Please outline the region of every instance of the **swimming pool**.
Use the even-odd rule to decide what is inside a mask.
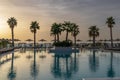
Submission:
[[[20,49],[20,50],[13,52],[5,54],[0,55],[0,80],[79,80],[83,78],[103,78],[110,77],[108,78],[116,77],[120,77],[120,53],[118,52],[105,52],[89,50],[83,49],[78,52],[70,53],[52,53],[45,49],[42,49],[34,51],[35,50],[29,49]]]

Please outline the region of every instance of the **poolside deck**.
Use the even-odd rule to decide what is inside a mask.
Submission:
[[[10,49],[2,48],[4,49],[0,49],[0,54],[11,51],[14,49],[12,48],[8,48]]]
[[[120,78],[87,78],[85,79],[81,79],[84,80],[120,80]]]
[[[1,54],[12,51],[15,49],[18,49],[20,48],[14,48],[14,49],[12,48],[2,48],[4,49],[0,49],[0,54]]]

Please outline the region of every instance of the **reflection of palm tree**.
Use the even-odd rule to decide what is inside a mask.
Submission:
[[[93,55],[91,56],[90,54],[89,61],[90,65],[89,63],[90,67],[90,68],[93,72],[97,72],[95,71],[98,70],[99,65],[99,61],[98,56],[97,58],[95,54],[97,54],[95,52],[97,51],[93,50]]]
[[[55,56],[54,56],[54,62],[52,67],[52,72],[55,77],[64,77],[64,78],[70,78],[74,69],[73,69],[74,67],[73,67],[74,63],[72,62],[71,53],[68,54],[68,53],[64,53],[64,54],[62,53],[60,54],[59,53],[55,53]],[[62,66],[61,64],[63,64]],[[62,54],[63,54],[63,55]],[[64,60],[64,61],[63,61]]]
[[[12,56],[11,67],[8,74],[8,77],[10,80],[14,80],[16,76],[16,70],[14,68],[14,53],[13,51]]]
[[[66,76],[67,78],[71,77],[72,73],[72,67],[71,66],[73,65],[69,66],[69,64],[68,57],[66,55]]]
[[[113,67],[113,53],[111,51],[111,56],[110,63],[110,67],[108,71],[108,75],[107,73],[108,77],[114,77],[115,73]]]
[[[38,66],[36,63],[36,50],[34,48],[34,60],[31,66],[31,73],[32,77],[34,77],[35,80],[37,76],[39,71]]]
[[[77,58],[78,59],[75,51],[74,56],[74,60],[73,69],[76,73],[77,72],[79,67],[78,66],[78,62]]]
[[[61,77],[61,73],[60,60],[59,62],[60,57],[56,55],[54,57],[54,62],[52,70],[52,74],[53,73],[55,77]]]
[[[46,58],[46,55],[43,54],[43,51],[41,51],[42,55],[38,56],[43,59],[44,58]],[[44,49],[44,48],[43,47],[43,49]]]
[[[20,51],[20,53],[26,53],[26,48],[21,48]]]
[[[27,59],[31,59],[33,57],[30,55],[30,51],[29,50],[29,55],[26,56]]]
[[[12,35],[12,46],[14,49],[14,28],[17,24],[17,20],[13,17],[12,17],[10,18],[9,18],[7,22],[11,29]]]

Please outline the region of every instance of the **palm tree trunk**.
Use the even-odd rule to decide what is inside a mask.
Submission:
[[[56,34],[55,37],[54,41],[55,40],[54,42],[56,43]]]
[[[76,48],[76,36],[74,36],[74,45]]]
[[[59,42],[59,34],[57,34],[57,42]]]
[[[93,36],[93,48],[95,48],[95,36]]]
[[[66,31],[66,41],[68,41],[68,31]]]
[[[11,28],[12,38],[12,47],[14,50],[14,30],[15,29]]]
[[[112,32],[112,28],[110,28],[110,32],[111,40],[111,48],[113,48],[113,39]]]
[[[36,33],[34,33],[34,50],[36,47]]]

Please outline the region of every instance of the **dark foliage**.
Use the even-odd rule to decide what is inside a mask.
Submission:
[[[72,41],[60,41],[62,42],[57,42],[53,44],[54,46],[59,47],[71,47],[72,45]]]

